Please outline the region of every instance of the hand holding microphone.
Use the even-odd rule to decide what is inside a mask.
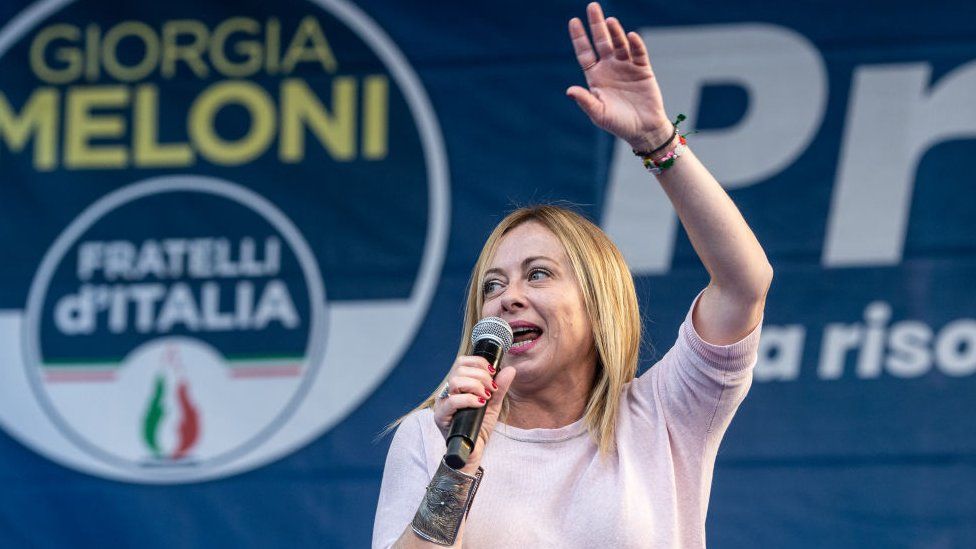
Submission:
[[[477,469],[485,445],[497,421],[503,399],[515,376],[515,370],[508,368],[499,373],[499,366],[503,353],[511,346],[513,337],[511,329],[505,321],[496,317],[488,317],[478,322],[472,331],[473,355],[460,357],[456,360],[448,377],[447,394],[435,402],[434,409],[435,421],[445,437],[448,449],[445,459],[449,466],[466,471],[473,471]]]

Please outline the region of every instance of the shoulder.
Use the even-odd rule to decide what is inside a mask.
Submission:
[[[704,291],[695,298],[689,309],[679,329],[678,337],[673,350],[678,354],[689,359],[698,366],[725,372],[741,372],[749,370],[756,364],[758,357],[758,350],[763,318],[762,313],[749,332],[736,341],[726,344],[714,344],[707,341],[702,337],[694,322],[695,311]]]
[[[640,405],[645,407],[684,393],[700,395],[713,394],[717,395],[730,386],[748,385],[754,367],[757,361],[762,322],[761,317],[749,333],[737,341],[724,345],[713,344],[705,340],[696,329],[693,319],[693,314],[701,293],[690,306],[680,327],[674,345],[645,372],[626,386],[624,396],[632,398]]]
[[[427,408],[410,412],[398,425],[389,449],[388,463],[402,459],[418,464],[422,464],[432,475],[440,458],[446,449],[443,437],[434,422],[432,409]]]
[[[433,420],[433,414],[431,408],[423,408],[411,412],[403,417],[396,429],[393,439],[393,444],[413,442],[422,442],[429,434],[431,430],[437,431],[436,426]]]

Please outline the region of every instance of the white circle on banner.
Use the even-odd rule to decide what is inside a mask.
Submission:
[[[446,157],[437,119],[418,77],[390,38],[361,10],[342,0],[311,0],[361,38],[383,64],[408,105],[424,155],[427,185],[427,220],[420,266],[407,299],[327,302],[316,260],[300,232],[269,200],[237,184],[215,178],[189,175],[154,178],[117,189],[90,205],[62,233],[47,252],[32,283],[25,312],[0,311],[0,357],[7,365],[0,372],[0,427],[33,450],[67,467],[109,479],[145,483],[182,483],[214,479],[249,470],[292,453],[329,430],[359,405],[392,370],[413,338],[433,297],[446,251],[449,211],[449,187]],[[230,364],[225,353],[204,340],[185,336],[157,337],[132,350],[112,368],[87,367],[90,384],[70,379],[81,370],[45,369],[39,338],[46,287],[69,249],[87,228],[130,200],[160,192],[209,192],[248,207],[276,227],[301,265],[310,301],[310,337],[302,355],[290,364]],[[71,0],[46,0],[34,3],[0,29],[0,57],[45,20],[70,4]],[[364,327],[383,335],[382,344],[363,338]],[[252,374],[258,370],[277,372],[267,378]],[[246,404],[259,393],[264,400],[258,404]],[[244,423],[230,420],[236,417],[248,417]],[[112,375],[110,382],[97,377]]]

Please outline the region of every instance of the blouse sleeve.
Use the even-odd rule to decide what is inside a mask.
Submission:
[[[391,547],[400,537],[411,521],[419,505],[431,476],[427,468],[425,456],[425,444],[421,422],[421,416],[425,411],[411,413],[398,427],[389,449],[384,469],[381,488],[374,522],[372,544],[373,549]]]
[[[751,384],[753,369],[757,361],[762,318],[751,332],[739,341],[726,345],[714,345],[703,340],[694,327],[692,314],[702,293],[698,294],[679,329],[678,337],[674,345],[663,358],[632,384],[629,396],[639,408],[656,407],[664,417],[670,433],[689,435],[691,440],[717,445]]]

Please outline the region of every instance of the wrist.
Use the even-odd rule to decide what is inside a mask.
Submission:
[[[639,148],[634,146],[633,151],[635,155],[641,158],[645,168],[652,174],[657,175],[670,168],[686,149],[686,141],[684,136],[679,133],[678,126],[686,118],[684,114],[679,114],[671,126],[670,134],[663,139],[658,145],[651,148]]]
[[[670,144],[659,152],[656,151],[654,155],[648,155],[642,156],[644,167],[651,173],[657,176],[662,174],[666,170],[670,169],[674,165],[676,160],[685,153],[687,149],[685,136],[679,135],[673,140],[674,144]]]
[[[673,155],[678,146],[682,145],[683,141],[680,136],[675,136],[675,138],[669,141],[665,147],[646,157],[650,159],[653,163],[658,163],[663,161]]]
[[[481,480],[483,471],[478,469],[474,475],[468,475],[450,468],[443,459],[427,487],[424,497],[411,523],[411,528],[416,535],[428,541],[445,546],[453,546],[458,536],[461,525],[469,510]]]
[[[457,470],[460,472],[470,476],[476,476],[479,470],[481,469],[480,464],[480,460],[470,459],[465,466]]]
[[[633,150],[639,152],[649,152],[658,148],[663,144],[671,140],[674,132],[674,127],[669,121],[665,121],[665,123],[652,130],[643,133],[631,139],[626,140]]]
[[[670,122],[665,119],[663,123],[657,124],[654,129],[643,133],[636,137],[628,140],[635,155],[644,158],[658,158],[662,153],[666,154],[668,150],[676,147],[679,135],[679,126],[687,117],[683,114],[679,114],[674,121]]]

